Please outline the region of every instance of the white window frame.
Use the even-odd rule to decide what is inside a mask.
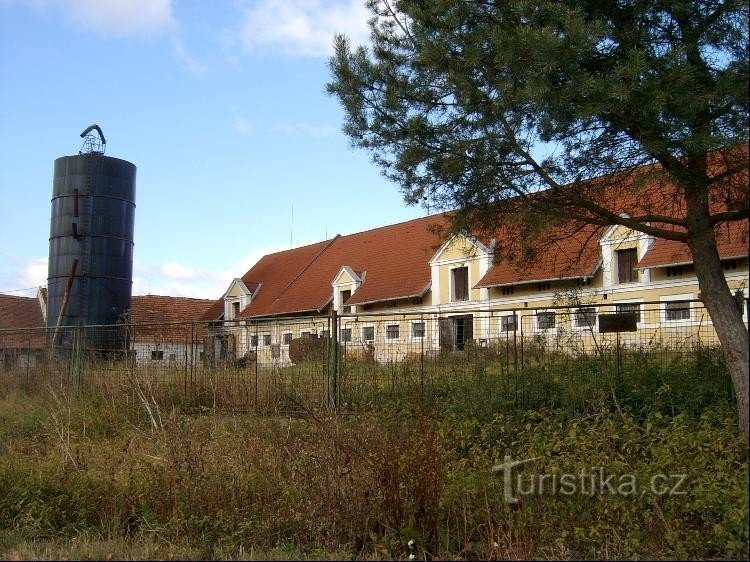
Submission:
[[[272,334],[269,332],[263,332],[257,334],[259,339],[258,340],[258,348],[262,348],[271,347],[269,346],[273,344]],[[271,339],[269,344],[265,344],[265,336],[267,336]]]
[[[597,307],[593,305],[580,305],[582,306],[577,306],[570,309],[571,313],[571,329],[575,331],[586,331],[591,330],[596,332],[597,328]],[[594,315],[592,324],[589,326],[588,324],[580,325],[577,324],[578,312],[584,310],[588,310],[588,309],[592,310]]]
[[[671,326],[689,325],[694,322],[695,315],[694,310],[693,302],[688,302],[689,317],[686,319],[681,319],[671,320],[667,318],[667,303],[679,301],[693,301],[696,297],[691,293],[683,293],[685,294],[669,295],[660,297],[660,310],[661,322],[666,325]]]
[[[290,344],[283,343],[286,335],[290,335],[292,336],[289,340],[294,339],[294,336],[292,331],[287,330],[283,332],[282,331],[281,343],[282,347],[288,347]]]
[[[419,319],[417,320],[411,320],[409,324],[409,339],[413,341],[424,341],[427,337],[427,319]],[[423,336],[414,336],[414,325],[423,323]]]
[[[637,325],[638,327],[649,324],[645,313],[647,312],[644,308],[644,299],[626,299],[622,300],[619,300],[612,303],[613,309],[613,313],[618,313],[618,306],[622,305],[633,304],[639,304],[639,318],[637,321]]]
[[[498,317],[498,334],[511,334],[518,331],[519,327],[519,315],[515,313],[508,313],[502,314]],[[515,317],[514,322],[514,330],[503,330],[503,318]]]
[[[557,332],[559,325],[559,320],[558,315],[556,310],[539,309],[535,311],[534,316],[534,324],[535,332],[545,334],[553,334]],[[550,312],[554,318],[554,326],[550,328],[539,328],[539,318],[541,314],[545,314]]]
[[[360,341],[366,343],[374,342],[376,339],[376,334],[375,325],[372,323],[364,323],[360,324],[360,328],[359,335]],[[365,328],[372,328],[373,335],[372,339],[368,340],[364,338],[364,332]]]
[[[398,321],[392,321],[394,322],[389,322],[385,324],[385,342],[390,343],[399,342],[401,339],[402,330],[401,327],[401,323]],[[388,335],[388,328],[391,326],[396,326],[398,329],[398,336],[395,338],[390,338]]]
[[[353,324],[347,323],[339,326],[339,333],[338,335],[340,343],[349,343],[353,342],[354,334]],[[349,329],[349,337],[348,341],[344,341],[342,337],[342,331]]]
[[[471,302],[471,268],[469,263],[465,263],[463,264],[459,264],[454,267],[450,267],[449,269],[450,303],[466,303]],[[459,269],[463,269],[465,268],[467,272],[467,300],[457,300],[455,290],[455,276],[454,272]]]

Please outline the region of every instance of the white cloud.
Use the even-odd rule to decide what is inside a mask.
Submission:
[[[134,259],[132,295],[142,295],[146,294],[216,299],[222,296],[234,278],[243,276],[253,265],[265,255],[288,249],[288,246],[276,244],[258,249],[223,268],[214,269],[193,267],[174,261],[161,264],[150,264]],[[47,286],[47,258],[31,258],[20,264],[16,273],[10,272],[3,281],[2,290],[29,289],[25,291],[10,293],[25,296],[35,296],[37,286]],[[312,242],[300,242],[294,246],[306,245]]]
[[[367,23],[370,13],[366,8],[363,0],[262,0],[251,3],[245,10],[243,23],[239,33],[239,41],[248,50],[266,46],[280,50],[286,54],[298,56],[324,57],[332,54],[333,37],[337,33],[344,33],[356,44],[366,43],[369,33]]]
[[[179,63],[183,65],[190,72],[195,75],[202,75],[207,71],[207,67],[196,59],[190,54],[182,41],[174,31],[170,37],[170,41],[172,45],[175,56]]]
[[[174,20],[172,0],[58,0],[62,8],[71,20],[82,27],[106,34],[112,34],[121,36],[130,35],[148,35],[157,34],[170,29],[174,26]]]

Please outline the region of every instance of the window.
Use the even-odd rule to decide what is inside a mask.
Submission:
[[[721,261],[723,269],[728,271],[737,269],[737,260],[735,259],[731,259],[729,260]]]
[[[665,320],[669,321],[690,320],[690,301],[669,301],[665,303]]]
[[[574,316],[574,327],[579,328],[593,328],[596,324],[596,310],[592,307],[584,307],[576,309]]]
[[[319,338],[329,338],[330,336],[330,331],[328,330],[322,330],[321,329]]]
[[[286,333],[284,333],[283,336],[282,341],[283,345],[290,345],[292,341],[293,337],[292,339],[293,334],[290,332]]]
[[[307,338],[311,337],[311,332],[309,331],[302,331],[301,333],[301,337],[303,338]]]
[[[616,313],[620,314],[625,313],[632,313],[636,315],[636,321],[640,322],[641,320],[640,303],[624,303],[616,305]]]
[[[258,347],[258,335],[252,335],[250,338],[250,346],[256,348]]]
[[[502,295],[513,295],[514,293],[514,287],[512,286],[502,287]]]
[[[346,314],[351,312],[351,306],[347,306],[344,304],[351,296],[351,290],[344,290],[346,291],[341,291],[340,295],[341,301],[342,313]]]
[[[365,341],[374,341],[374,327],[372,326],[367,326],[362,328],[362,339]]]
[[[537,324],[537,329],[542,330],[551,329],[555,327],[556,323],[555,312],[545,311],[547,312],[539,312],[536,314]]]
[[[346,327],[348,328],[341,328],[340,331],[340,341],[343,342],[351,342],[351,328]]]
[[[631,249],[620,250],[616,251],[618,274],[618,283],[625,283],[634,282],[638,281],[638,272],[636,268],[637,262],[637,248],[629,248]]]
[[[413,322],[411,325],[412,334],[412,338],[424,338],[425,334],[425,322]]]
[[[397,324],[386,325],[386,339],[398,339],[399,337],[399,325]]]
[[[240,313],[240,302],[233,302],[232,305],[232,310],[233,314],[232,318],[238,318],[238,317]]]
[[[672,266],[666,268],[666,273],[667,277],[672,277],[681,276],[683,273],[683,268],[680,266]]]
[[[516,332],[516,318],[515,313],[511,315],[501,316],[500,319],[500,332]]]
[[[263,346],[270,346],[271,344],[271,334],[263,334]]]
[[[176,362],[176,355],[177,354],[173,353],[169,355],[169,361],[172,362]]]
[[[465,301],[469,300],[468,279],[468,267],[460,267],[452,270],[453,286],[453,301]]]
[[[537,286],[537,290],[541,292],[547,291],[551,290],[551,284],[549,283],[539,283]]]
[[[151,352],[151,360],[159,360],[159,361],[164,359],[164,351],[156,350],[155,350]]]

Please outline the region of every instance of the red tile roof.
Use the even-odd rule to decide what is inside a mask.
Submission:
[[[0,294],[0,349],[20,348],[39,349],[45,347],[46,338],[45,331],[45,326],[40,305],[38,298],[23,297]]]
[[[686,243],[662,239],[657,239],[638,264],[638,268],[659,267],[688,264],[694,262],[691,253]],[[716,230],[716,239],[720,257],[726,259],[748,256],[748,220],[720,225]]]
[[[587,226],[566,235],[562,233],[549,243],[534,253],[526,261],[518,259],[499,261],[491,267],[475,287],[490,287],[571,278],[592,277],[600,265],[601,259],[601,249],[599,240],[603,227]],[[516,251],[522,252],[519,241],[512,245]],[[499,252],[495,255],[502,259]]]
[[[320,311],[331,301],[333,278],[345,264],[365,276],[365,281],[347,303],[352,304],[421,296],[429,286],[430,278],[429,260],[443,240],[435,229],[447,228],[448,222],[441,214],[335,238],[315,245],[270,255],[263,258],[242,279],[258,281],[262,284],[254,301],[241,313],[241,317],[252,317]],[[279,282],[280,273],[286,283]]]
[[[446,238],[442,234],[450,231],[450,216],[436,215],[345,236],[303,247],[265,256],[241,278],[246,283],[259,285],[256,297],[239,315],[245,318],[321,311],[331,302],[333,277],[346,265],[364,276],[364,281],[346,303],[352,305],[395,300],[421,296],[429,288],[430,274],[429,260]],[[497,241],[496,259],[506,257],[493,264],[475,287],[484,287],[567,278],[592,277],[601,263],[600,237],[605,227],[569,223],[552,229],[555,240],[534,254],[533,259],[518,259],[525,254],[523,235],[508,224],[494,232],[477,234],[482,243],[489,247],[493,239]],[[646,166],[628,174],[595,178],[568,187],[609,209],[632,216],[656,215],[682,217],[685,213],[684,201],[673,185],[661,179],[659,166]],[[721,201],[742,196],[739,185],[748,183],[740,178],[728,188],[717,188]],[[213,321],[223,315],[223,299],[219,299],[203,318]],[[551,196],[543,192],[538,197]],[[583,210],[582,221],[587,221]]]
[[[205,335],[205,326],[200,321],[210,307],[214,304],[214,300],[152,295],[142,295],[131,297],[131,319],[132,331],[131,338],[135,341],[152,341],[169,342],[200,341]]]

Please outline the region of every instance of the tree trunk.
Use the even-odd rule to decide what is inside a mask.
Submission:
[[[709,226],[690,233],[688,244],[693,256],[694,266],[703,302],[707,309],[726,358],[726,362],[737,400],[739,431],[747,440],[749,420],[748,416],[749,374],[749,340],[748,331],[743,322],[741,312],[738,308],[727,283],[720,260],[713,229]]]

